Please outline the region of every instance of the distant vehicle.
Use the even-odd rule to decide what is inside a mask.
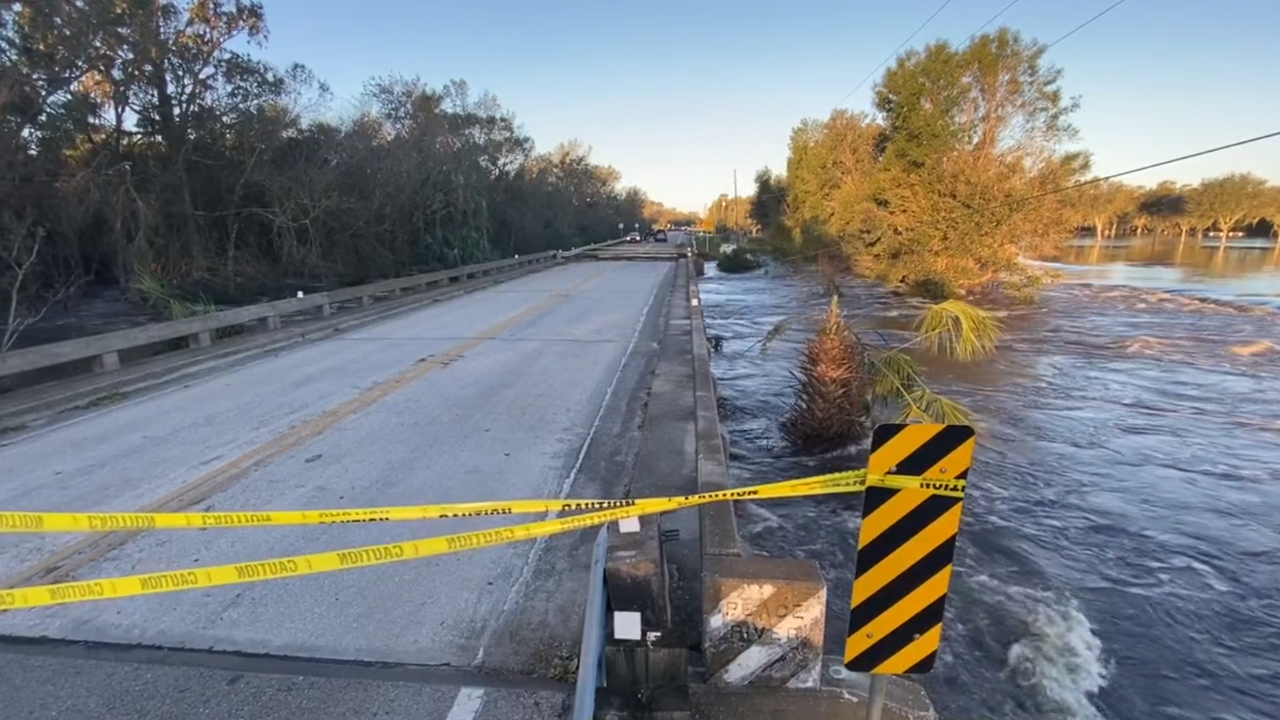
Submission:
[[[641,235],[637,232],[632,232],[627,235],[626,240],[627,243],[640,243],[642,240]]]
[[[653,239],[654,242],[668,242],[668,238],[666,230],[661,229],[657,229],[654,234]]]

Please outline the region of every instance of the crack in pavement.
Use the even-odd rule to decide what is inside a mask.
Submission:
[[[164,646],[0,635],[0,655],[16,655],[148,665],[161,665],[234,672],[246,674],[360,680],[542,692],[571,693],[575,687],[572,683],[474,667],[459,667],[444,663],[416,664],[278,655]]]

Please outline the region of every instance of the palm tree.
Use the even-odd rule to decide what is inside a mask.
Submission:
[[[806,343],[805,351],[794,374],[796,397],[781,423],[784,436],[792,445],[809,452],[821,452],[862,441],[869,427],[873,408],[880,406],[895,409],[898,422],[917,421],[956,424],[970,423],[970,412],[959,403],[933,392],[922,379],[919,363],[907,352],[911,348],[967,363],[993,355],[1004,328],[994,314],[960,300],[949,300],[930,306],[917,319],[914,326],[915,337],[903,346],[872,345],[846,323],[840,308],[838,297],[833,295],[824,319],[815,336]],[[790,328],[790,320],[783,320],[763,339],[761,350]]]

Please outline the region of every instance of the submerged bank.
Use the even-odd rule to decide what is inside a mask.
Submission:
[[[932,386],[974,409],[980,437],[939,666],[924,682],[945,720],[982,717],[1132,720],[1223,716],[1251,720],[1273,717],[1280,691],[1264,681],[1280,673],[1280,527],[1280,488],[1274,467],[1280,433],[1280,351],[1280,314],[1264,306],[1185,291],[1071,283],[1049,287],[1039,305],[1005,311],[1008,334],[997,359],[969,366],[929,359],[925,366]],[[790,371],[806,334],[793,330],[761,352],[758,341],[782,318],[816,315],[826,303],[813,277],[773,267],[767,274],[723,275],[710,268],[701,288],[709,334],[724,338],[723,352],[712,357],[732,446],[731,470],[735,483],[746,484],[844,468],[862,462],[854,453],[814,458],[788,455],[776,426],[790,399]],[[855,498],[827,497],[740,506],[743,535],[758,552],[818,559],[831,582],[827,652],[841,652],[858,512]],[[860,328],[880,328],[891,341],[908,327],[916,310],[872,285],[849,285],[843,305]]]

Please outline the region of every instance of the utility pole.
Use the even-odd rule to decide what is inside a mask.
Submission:
[[[736,169],[734,169],[733,174],[734,201],[733,206],[733,227],[736,234],[739,225],[738,204],[738,195],[737,176]]]

